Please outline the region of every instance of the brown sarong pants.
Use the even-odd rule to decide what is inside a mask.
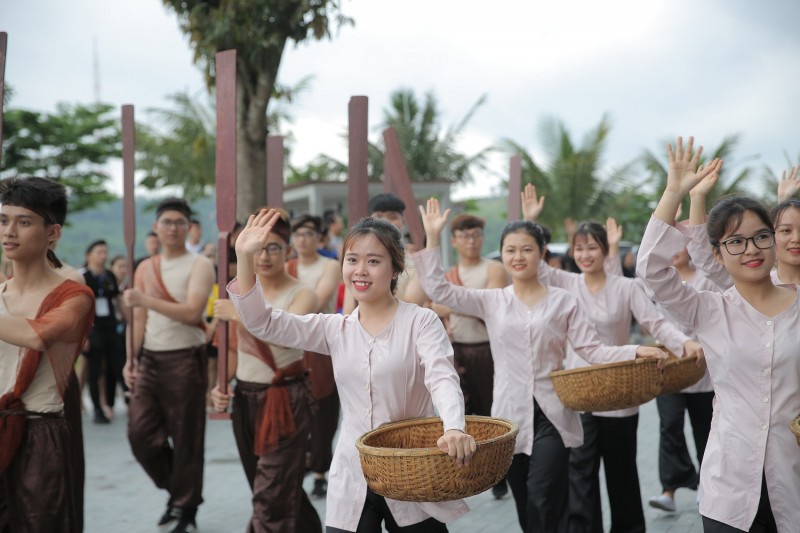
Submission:
[[[171,506],[182,509],[196,509],[202,502],[205,423],[206,419],[207,358],[204,345],[180,350],[154,352],[143,349],[138,365],[138,375],[129,405],[129,417],[128,436],[133,454],[158,488],[166,489],[169,493]]]
[[[493,397],[493,384],[494,366],[489,342],[469,344],[453,342],[454,356],[454,365],[459,375],[461,387],[464,397],[466,414],[471,414],[485,416],[490,416]]]
[[[15,533],[75,533],[80,531],[77,521],[73,495],[71,429],[63,417],[28,418],[20,449],[7,469],[0,477],[0,500],[4,500],[7,507],[7,523],[0,528]]]
[[[72,487],[72,494],[74,503],[76,531],[83,531],[84,521],[84,501],[85,467],[84,448],[82,426],[81,399],[81,388],[74,370],[69,376],[64,398],[64,416],[70,430],[71,435]]]
[[[246,476],[253,492],[253,514],[247,529],[248,533],[319,533],[323,530],[320,519],[302,487],[304,472],[305,457],[311,421],[310,394],[305,379],[286,384],[297,431],[292,437],[280,440],[278,447],[261,457],[254,454],[254,442],[256,425],[269,385],[238,381],[234,394],[232,419],[234,435]]]

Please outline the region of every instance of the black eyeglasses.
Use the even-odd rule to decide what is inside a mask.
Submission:
[[[764,231],[756,234],[751,237],[746,238],[742,237],[734,237],[718,243],[724,246],[730,255],[741,255],[746,251],[747,245],[747,241],[752,241],[755,247],[759,249],[770,249],[775,243],[774,236],[774,232],[770,231]]]

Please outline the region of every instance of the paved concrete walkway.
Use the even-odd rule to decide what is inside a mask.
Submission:
[[[86,532],[104,532],[147,533],[157,531],[155,524],[163,512],[167,497],[165,493],[156,489],[132,456],[126,436],[126,418],[124,407],[118,407],[113,424],[104,426],[94,425],[89,416],[84,416],[87,472],[86,497]],[[199,531],[207,533],[243,532],[251,511],[249,487],[240,464],[229,422],[208,421],[206,435],[206,462],[204,496],[205,500],[198,513]],[[638,465],[648,531],[676,533],[703,532],[693,491],[684,490],[676,493],[678,512],[669,514],[648,507],[646,501],[650,496],[660,493],[657,464],[658,434],[658,417],[654,401],[642,406],[638,434]],[[513,533],[520,532],[511,495],[501,500],[493,500],[490,491],[468,499],[472,511],[448,527],[454,533],[500,532]],[[325,512],[325,500],[313,500],[321,518]],[[608,508],[604,493],[604,518],[607,531],[609,527]],[[307,476],[305,485],[310,494],[312,480]]]

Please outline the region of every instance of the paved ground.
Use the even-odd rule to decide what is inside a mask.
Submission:
[[[89,416],[84,417],[87,471],[86,500],[86,532],[111,532],[133,533],[157,531],[155,524],[163,511],[167,495],[155,488],[132,457],[125,433],[126,418],[124,408],[118,407],[114,422],[107,426],[93,425]],[[199,531],[206,533],[223,533],[244,531],[251,507],[249,489],[238,458],[229,422],[208,421],[206,438],[205,502],[198,514]],[[654,532],[685,533],[702,531],[694,491],[677,492],[678,513],[669,514],[646,507],[647,498],[660,492],[657,469],[658,417],[654,401],[641,408],[637,457],[648,531]],[[513,503],[510,497],[497,501],[488,492],[468,499],[471,512],[449,526],[452,533],[502,532],[514,533],[519,531]],[[325,512],[324,499],[313,502],[321,517]],[[609,527],[607,503],[603,501],[606,531]],[[309,476],[306,480],[306,489],[310,492],[312,482]]]

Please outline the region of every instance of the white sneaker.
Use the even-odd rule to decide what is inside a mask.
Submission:
[[[673,498],[664,494],[657,496],[649,498],[649,506],[665,511],[670,512],[676,512],[675,503]]]

